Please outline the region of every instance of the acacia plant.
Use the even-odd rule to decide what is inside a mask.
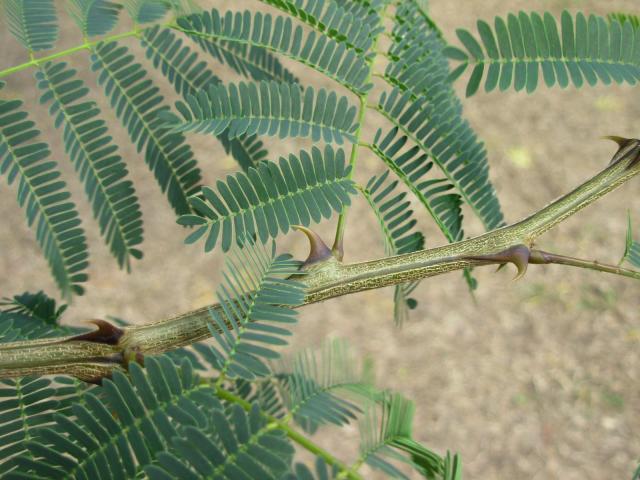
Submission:
[[[65,3],[51,0],[3,0],[5,25],[24,48],[25,63],[1,66],[0,77],[10,85],[15,72],[32,70],[34,86],[51,117],[36,120],[55,124],[84,188],[100,233],[121,268],[131,269],[142,258],[143,222],[135,185],[95,98],[105,96],[178,217],[188,244],[225,252],[225,273],[216,304],[146,325],[130,326],[115,320],[97,320],[90,331],[60,325],[64,307],[40,291],[7,297],[0,313],[0,440],[2,478],[361,478],[364,463],[391,477],[462,478],[461,460],[456,454],[438,454],[412,439],[413,402],[374,385],[366,361],[360,368],[342,341],[330,343],[315,351],[280,357],[301,306],[364,290],[395,285],[395,320],[401,324],[417,301],[410,296],[420,280],[460,269],[471,289],[476,288],[472,268],[513,263],[522,277],[530,264],[555,264],[597,270],[639,279],[640,249],[629,224],[626,253],[617,266],[538,250],[533,244],[546,231],[640,173],[640,141],[613,137],[620,147],[607,166],[578,187],[520,222],[506,226],[490,176],[486,150],[464,117],[452,83],[471,67],[466,95],[474,95],[484,81],[485,90],[536,90],[542,80],[550,88],[640,81],[640,31],[637,17],[617,14],[606,17],[525,13],[495,19],[494,26],[478,20],[478,34],[459,29],[457,47],[448,44],[421,0],[264,0],[246,11],[220,11],[213,0],[205,8],[180,0],[69,0]],[[83,226],[92,222],[81,218],[29,108],[5,86],[0,92],[0,173],[17,187],[18,199],[65,301],[83,293],[88,281],[89,254]],[[341,247],[351,202],[366,201],[379,225],[387,256],[362,263],[345,263]],[[201,185],[201,168],[187,140],[198,133],[220,142],[238,164],[238,171],[211,186]],[[358,420],[362,439],[358,457],[350,461],[313,443],[309,435],[325,424],[340,426]],[[308,237],[312,250],[305,262],[277,252],[274,239],[297,229]],[[426,250],[410,202],[429,213],[444,238],[444,245]],[[293,137],[310,138],[314,146],[275,160],[266,150],[270,141]],[[363,151],[380,159],[380,174],[361,185],[353,179]],[[77,45],[64,49],[56,47],[62,17],[77,24]],[[334,244],[330,249],[309,226],[337,216]],[[487,232],[471,238],[463,231],[463,204],[481,220]],[[224,63],[242,80],[223,83],[214,70]],[[370,134],[365,122],[372,117],[384,117],[388,126]],[[315,466],[295,462],[295,452],[306,450],[316,458]],[[66,62],[69,55],[86,58],[86,72],[79,72]],[[314,88],[314,74],[332,79],[335,89]],[[308,74],[298,79],[286,65],[303,64]],[[162,89],[147,71],[157,69],[167,82]],[[92,92],[84,80],[93,74],[100,88]],[[176,92],[167,98],[160,93],[169,86]]]

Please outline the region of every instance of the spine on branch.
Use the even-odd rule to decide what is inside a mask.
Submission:
[[[313,261],[306,264],[306,273],[302,280],[306,286],[306,296],[302,306],[340,296],[402,283],[442,274],[455,270],[482,265],[512,263],[518,268],[519,276],[523,275],[529,264],[548,264],[553,263],[593,269],[640,279],[640,273],[597,263],[578,260],[532,249],[535,240],[548,230],[640,173],[640,140],[616,139],[620,148],[607,167],[575,189],[520,222],[488,232],[477,237],[426,250],[359,263],[345,264],[336,258],[326,246],[319,245],[316,237]],[[209,336],[210,309],[219,310],[219,305],[212,305],[168,319],[144,325],[117,329],[102,321],[95,322],[99,329],[95,332],[71,337],[9,343],[0,347],[0,378],[65,373],[89,381],[95,381],[110,374],[112,370],[146,354],[156,354],[196,342]]]

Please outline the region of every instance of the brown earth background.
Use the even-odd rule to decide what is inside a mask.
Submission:
[[[420,304],[402,330],[393,326],[391,290],[373,291],[304,308],[290,350],[318,345],[327,338],[347,338],[359,356],[374,358],[378,384],[399,390],[416,402],[415,437],[436,450],[461,452],[467,478],[498,479],[512,478],[629,479],[640,458],[640,359],[639,286],[631,280],[557,266],[532,268],[523,280],[513,283],[511,270],[477,269],[480,285],[473,302],[459,273],[424,281],[415,292]],[[541,87],[533,96],[515,92],[483,94],[464,100],[465,114],[487,146],[493,179],[508,222],[515,221],[561,195],[604,166],[614,152],[613,145],[598,139],[605,134],[639,137],[640,92],[636,87],[601,87],[578,90]],[[98,234],[80,186],[45,109],[38,106],[32,71],[12,76],[2,94],[24,98],[62,168],[84,219],[92,255],[87,295],[75,299],[64,320],[77,325],[87,318],[121,317],[143,324],[210,303],[220,279],[221,251],[205,255],[200,247],[183,246],[183,234],[145,165],[111,111],[103,108],[136,184],[145,218],[144,260],[136,263],[130,275],[118,270]],[[539,245],[546,250],[617,263],[623,250],[628,208],[640,226],[639,181],[633,181],[539,239]],[[40,289],[57,294],[46,263],[15,202],[15,187],[0,186],[0,297]],[[614,11],[638,12],[638,3],[631,0],[461,1],[431,0],[431,14],[454,44],[456,27],[475,29],[475,21],[522,10],[604,14]],[[346,261],[369,260],[384,253],[376,223],[362,199],[357,200],[349,216],[346,240]],[[208,185],[237,167],[213,139],[193,135],[191,141]],[[358,437],[356,426],[321,433],[316,440],[346,460],[355,451]],[[0,33],[0,69],[26,61],[25,53],[4,28]],[[383,169],[377,158],[361,153],[355,178],[362,182]],[[272,159],[309,145],[307,141],[266,141]],[[308,247],[302,237],[292,233],[279,241],[279,247],[303,258]],[[66,59],[82,72],[89,86],[96,87],[86,54],[80,53]],[[67,16],[58,49],[70,47],[82,41]],[[304,83],[336,88],[303,67],[287,63]],[[225,8],[253,8],[259,2],[206,0],[200,4]],[[430,247],[443,242],[423,212],[418,213]],[[481,228],[468,211],[467,235],[480,234]],[[218,75],[226,80],[235,78],[229,69],[210,62]],[[383,121],[369,114],[366,132],[373,132]],[[335,221],[316,228],[329,240]],[[174,96],[158,72],[153,73],[169,99]],[[465,78],[456,85],[463,95]],[[98,90],[92,96],[104,104]]]

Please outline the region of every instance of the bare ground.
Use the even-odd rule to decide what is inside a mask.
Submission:
[[[359,354],[374,358],[379,384],[400,390],[417,403],[415,437],[437,450],[461,452],[467,478],[555,478],[578,479],[629,478],[640,457],[640,392],[640,337],[638,285],[629,280],[561,267],[533,267],[522,282],[511,282],[512,271],[477,270],[480,286],[473,301],[458,273],[423,282],[416,293],[420,305],[402,330],[393,326],[391,290],[370,292],[304,308],[291,349],[317,345],[327,338],[347,338]],[[559,90],[541,88],[533,97],[517,92],[481,94],[464,101],[466,115],[488,147],[493,177],[507,220],[515,221],[573,187],[605,165],[615,149],[597,137],[608,134],[636,137],[640,109],[636,90],[626,86]],[[88,294],[75,300],[65,319],[70,322],[115,315],[141,324],[210,303],[220,276],[222,253],[204,255],[199,248],[182,246],[183,231],[178,227],[146,168],[112,115],[107,113],[130,166],[145,213],[145,258],[128,274],[118,271],[91,221],[85,222],[93,254]],[[539,239],[543,249],[616,263],[623,249],[627,208],[640,223],[640,199],[636,180]],[[7,296],[26,290],[56,291],[43,258],[14,201],[15,188],[0,190],[0,214],[6,221],[0,232],[0,295]],[[632,0],[527,2],[523,0],[451,1],[432,0],[431,12],[451,41],[455,41],[455,27],[474,28],[475,19],[525,10],[581,10],[588,13],[638,10]],[[382,254],[379,232],[363,201],[358,201],[350,214],[346,245],[346,261],[369,259]],[[205,171],[205,184],[233,170],[234,164],[213,141],[195,136],[192,143]],[[59,139],[42,109],[35,107],[32,76],[27,73],[16,76],[4,91],[30,100],[33,114],[48,139]],[[321,434],[318,439],[333,452],[350,452],[358,438],[355,428]],[[84,216],[91,217],[58,140],[51,141],[55,157],[60,161]],[[3,30],[2,67],[24,62],[24,55]],[[360,155],[357,177],[362,182],[382,168],[374,158]],[[278,243],[302,259],[307,248],[302,238],[291,234]],[[304,142],[270,143],[272,155],[298,151]],[[443,242],[422,215],[429,246]],[[481,233],[480,226],[468,215],[467,234]],[[67,47],[78,43],[78,38],[67,31],[62,43]],[[69,59],[78,67],[87,70],[87,60],[80,55]],[[318,231],[331,238],[333,224],[319,226]],[[295,72],[307,81],[309,72],[298,67]],[[227,69],[219,68],[219,76],[231,78]],[[240,2],[210,2],[238,7]],[[371,118],[370,125],[377,128],[379,120]]]

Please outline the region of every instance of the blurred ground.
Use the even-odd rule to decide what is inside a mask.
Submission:
[[[477,270],[480,286],[473,302],[459,274],[423,281],[416,293],[420,305],[402,330],[392,324],[392,291],[374,291],[303,309],[292,348],[318,345],[325,337],[346,337],[360,355],[374,358],[379,383],[399,390],[417,402],[416,437],[438,451],[460,451],[465,465],[465,478],[552,478],[575,479],[630,478],[640,456],[640,334],[638,285],[629,280],[561,267],[533,267],[522,282],[511,283],[512,271]],[[540,90],[533,96],[513,92],[482,94],[464,101],[466,115],[488,147],[493,177],[508,222],[515,221],[567,191],[606,165],[615,147],[597,138],[605,134],[639,137],[640,94],[628,87]],[[105,110],[114,134],[123,139],[121,153],[128,159],[145,215],[145,257],[129,275],[118,271],[91,220],[84,221],[93,254],[87,295],[74,301],[65,318],[70,322],[115,315],[141,324],[212,302],[221,264],[220,251],[206,256],[198,248],[182,246],[183,235],[140,157],[130,145],[112,113]],[[640,226],[640,198],[635,180],[540,239],[539,246],[551,251],[616,263],[622,253],[628,208]],[[7,189],[3,180],[0,192],[0,215],[5,224],[0,231],[0,297],[38,288],[55,293],[46,263],[15,204],[15,188]],[[452,42],[458,27],[474,28],[475,20],[531,8],[559,13],[564,8],[592,13],[637,12],[637,3],[630,0],[587,1],[461,0],[432,0],[431,13]],[[37,106],[31,71],[14,76],[3,93],[25,98],[66,174],[85,219],[91,218],[80,189],[45,111]],[[383,254],[376,225],[363,201],[358,201],[349,217],[346,244],[346,261],[369,259]],[[204,137],[191,138],[208,183],[236,168],[216,143]],[[355,428],[322,435],[319,440],[336,453],[351,450],[357,439]],[[1,68],[26,61],[6,31],[2,31]],[[356,177],[361,181],[382,170],[376,159],[361,154]],[[289,235],[278,244],[303,258],[307,248],[301,236]],[[305,142],[269,142],[272,156],[298,150]],[[428,246],[443,242],[423,216]],[[73,28],[67,29],[59,47],[75,45],[79,40]],[[69,58],[73,65],[88,72],[88,61],[82,54]],[[214,5],[250,7],[254,2],[208,1]],[[468,214],[467,234],[481,233],[479,226]],[[334,227],[330,223],[317,229],[330,239]],[[310,83],[309,71],[295,66],[296,74]],[[216,67],[220,77],[231,78],[227,69]],[[373,131],[381,121],[374,118],[368,121]],[[95,85],[91,73],[87,73],[88,84]]]

